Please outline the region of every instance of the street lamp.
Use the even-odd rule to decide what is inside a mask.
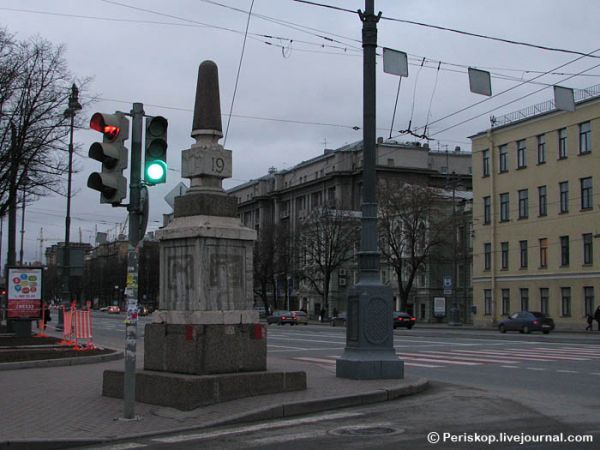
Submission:
[[[70,118],[70,137],[68,151],[68,173],[67,196],[67,205],[65,223],[65,233],[63,263],[63,305],[69,305],[71,300],[70,277],[70,253],[69,249],[70,241],[70,225],[71,219],[70,215],[71,201],[72,167],[74,148],[73,147],[74,119],[77,111],[81,110],[82,107],[78,100],[79,89],[73,83],[68,102],[68,107],[64,113],[64,118]],[[56,328],[63,329],[63,320],[62,313],[59,311],[59,321]]]

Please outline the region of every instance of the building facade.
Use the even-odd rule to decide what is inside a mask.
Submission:
[[[237,197],[240,217],[245,226],[259,230],[271,225],[284,225],[292,236],[298,231],[303,222],[308,219],[312,211],[328,205],[344,211],[357,212],[361,211],[362,169],[362,141],[333,150],[327,148],[323,154],[285,170],[271,169],[267,175],[228,190],[229,194]],[[377,176],[379,183],[383,180],[395,180],[410,184],[419,184],[441,189],[460,186],[465,190],[471,190],[471,155],[457,147],[454,151],[435,151],[417,142],[400,142],[380,139],[377,144]],[[419,276],[411,297],[410,308],[421,320],[429,320],[432,316],[433,295],[443,295],[442,280],[453,264],[449,259],[438,258],[439,264],[446,267],[428,271]],[[317,315],[321,305],[319,296],[308,286],[301,284],[293,274],[283,274],[284,280],[276,280],[273,295],[282,298],[278,305],[288,306],[293,309],[304,308],[312,315]],[[331,284],[329,307],[331,313],[335,307],[338,312],[345,311],[347,291],[357,280],[357,270],[355,261],[335,271]],[[383,264],[381,272],[382,282],[391,286],[398,302],[394,272]],[[470,271],[467,284],[462,280],[464,305],[470,304]],[[464,266],[462,255],[458,266]],[[470,262],[465,265],[468,271],[470,267]]]
[[[576,92],[576,108],[575,112],[557,111],[549,101],[494,120],[491,129],[472,136],[473,168],[474,267],[473,293],[477,311],[473,321],[478,325],[492,326],[512,312],[524,310],[545,312],[553,317],[558,329],[584,329],[584,314],[592,313],[598,304],[597,296],[600,292],[600,254],[597,243],[600,236],[600,205],[593,194],[600,192],[600,85],[588,90]]]

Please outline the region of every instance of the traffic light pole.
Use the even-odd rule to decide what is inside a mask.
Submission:
[[[135,384],[138,304],[137,306],[138,288],[138,244],[142,237],[142,232],[141,226],[143,221],[140,197],[142,189],[141,174],[142,132],[144,116],[143,103],[134,103],[131,111],[132,121],[132,126],[130,168],[130,189],[129,193],[130,199],[128,207],[129,217],[129,231],[127,283],[125,292],[127,301],[126,342],[124,384],[124,419],[135,419]]]

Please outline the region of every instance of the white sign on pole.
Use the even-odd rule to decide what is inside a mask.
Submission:
[[[187,192],[188,188],[183,182],[179,182],[164,198],[164,200],[168,203],[170,207],[174,209],[174,203],[175,197],[177,197],[183,195]]]
[[[383,48],[383,68],[384,72],[400,76],[408,77],[408,68],[407,53],[387,48]]]

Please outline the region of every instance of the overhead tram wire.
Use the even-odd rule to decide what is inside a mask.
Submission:
[[[435,124],[461,113],[474,107],[494,99],[523,85],[547,75],[551,72],[553,72],[561,68],[574,63],[584,58],[589,55],[583,55],[560,65],[544,73],[506,89],[505,90],[467,106],[447,115],[433,121],[428,124],[431,125]],[[570,76],[560,81],[563,82],[581,74],[578,73]],[[535,93],[547,88],[548,86],[544,86],[543,88],[528,95],[532,95]],[[598,52],[600,48],[599,48],[589,53],[592,54]],[[468,120],[469,121],[482,115],[479,115]],[[592,70],[598,65],[593,67],[587,70]],[[421,130],[422,127],[416,128]],[[439,132],[434,133],[439,135]],[[521,98],[528,97],[526,96]]]
[[[0,7],[0,10],[15,12],[94,20],[127,23],[187,27],[199,27],[231,32],[243,35],[243,31],[191,20],[174,16],[179,20],[185,20],[189,23],[172,22],[93,16],[23,9]],[[248,33],[251,38],[264,44],[282,49],[288,48],[280,44],[268,40],[287,41],[326,49],[330,48],[342,52],[332,52],[313,50],[295,47],[294,51],[307,53],[359,57],[362,50],[358,47],[348,45],[340,41],[336,41],[328,37],[313,33],[308,33],[318,38],[340,43],[344,46],[312,42],[288,37],[268,34]],[[501,74],[493,71],[508,71],[537,74],[546,72],[529,69],[476,66],[481,69],[491,71],[492,77],[511,81],[522,82],[522,78],[513,77],[505,74]],[[458,64],[446,61],[440,61],[425,57],[426,61],[424,68],[435,69],[435,65],[451,66],[466,69],[475,65]],[[315,30],[322,33],[327,32],[306,26],[291,27],[290,22],[280,20],[257,14],[252,14],[256,17],[296,29],[303,27],[309,30]],[[423,56],[408,54],[417,61],[408,65],[419,66]],[[454,70],[447,67],[441,67],[440,70],[457,73],[467,73],[459,70]],[[138,8],[145,12],[162,15],[161,12]],[[548,74],[560,76],[570,75],[569,73],[560,72]],[[600,74],[584,74],[580,76],[593,77],[600,77]],[[211,4],[220,5],[219,3],[208,0],[201,0]],[[245,11],[237,8],[230,7],[228,8],[241,12]],[[344,39],[352,40],[350,38],[337,35]],[[124,5],[113,2],[118,5],[126,7],[130,5]],[[426,63],[434,63],[434,66],[430,66]],[[540,83],[530,82],[535,85]],[[307,30],[299,30],[307,33]]]
[[[566,53],[595,58],[600,58],[600,56],[574,50],[546,46],[538,44],[535,44],[503,38],[470,32],[462,30],[414,21],[403,19],[388,17],[382,15],[380,19],[424,27],[455,33],[466,36],[489,40],[496,41],[512,45],[518,45],[549,51]],[[357,11],[325,4],[304,0],[292,0],[299,3],[304,3],[313,6],[317,6],[344,12],[355,14],[358,12]]]
[[[454,128],[463,124],[471,121],[495,111],[500,108],[504,107],[516,102],[547,89],[547,87],[542,87],[542,88],[513,100],[510,101],[476,116],[471,117],[437,132],[431,135],[433,136],[437,135]],[[563,79],[560,83],[564,82],[579,75],[580,74],[576,74]],[[581,73],[600,67],[600,63],[588,69],[586,69]]]
[[[229,112],[223,145],[225,147],[226,145],[230,123],[236,95],[237,91],[245,49],[250,21],[255,0],[252,0],[250,8],[247,19],[246,26],[240,59],[237,71],[233,94]]]

